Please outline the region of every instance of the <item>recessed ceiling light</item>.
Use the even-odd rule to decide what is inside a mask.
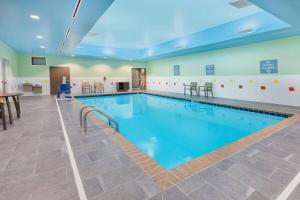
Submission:
[[[181,49],[186,47],[186,45],[184,45],[180,44],[176,46],[177,49]]]
[[[32,14],[31,13],[30,18],[37,20],[41,18],[37,15]]]
[[[106,56],[111,56],[113,54],[113,50],[111,49],[106,49],[105,48],[104,53]]]
[[[40,45],[40,48],[44,49],[46,47],[44,45]]]
[[[37,39],[40,39],[45,38],[43,36],[39,35],[36,36]]]
[[[70,55],[73,57],[75,57],[75,55]]]

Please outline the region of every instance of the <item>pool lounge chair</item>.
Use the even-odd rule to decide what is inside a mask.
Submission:
[[[85,91],[89,91],[87,93],[91,93],[92,91],[92,87],[90,83],[88,82],[82,82],[82,94],[86,93]]]
[[[191,95],[193,95],[193,91],[197,92],[195,93],[198,94],[197,87],[197,82],[191,82],[190,85],[186,85],[184,82],[184,96],[186,94],[186,90],[189,90]]]
[[[212,82],[206,82],[204,86],[205,87],[201,87],[204,89],[200,89],[198,95],[199,97],[200,92],[203,91],[204,91],[206,97],[208,97],[208,93],[210,92],[212,97],[213,97],[213,86]]]
[[[93,89],[94,93],[104,93],[104,87],[103,83],[99,82],[94,82],[94,91]]]

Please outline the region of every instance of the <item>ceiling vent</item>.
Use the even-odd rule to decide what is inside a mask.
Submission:
[[[90,32],[87,34],[91,37],[93,37],[97,36],[97,33],[96,32]]]
[[[240,9],[243,8],[250,6],[252,4],[247,0],[238,0],[234,1],[230,3],[228,3],[236,8]]]
[[[32,65],[46,65],[46,58],[44,57],[31,57]]]
[[[249,34],[254,32],[256,30],[252,28],[245,28],[247,29],[243,29],[239,31],[239,33],[244,34]]]

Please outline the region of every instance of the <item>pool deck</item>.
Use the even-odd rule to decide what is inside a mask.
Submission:
[[[62,112],[63,119],[85,191],[88,200],[101,199],[110,200],[126,199],[135,200],[167,200],[202,199],[206,200],[231,199],[259,200],[276,199],[300,170],[300,120],[296,119],[286,127],[278,130],[259,141],[245,146],[234,153],[199,170],[190,174],[174,184],[169,184],[162,188],[137,161],[139,156],[134,159],[124,149],[119,140],[127,147],[125,142],[117,136],[112,128],[100,121],[89,120],[88,134],[84,135],[83,130],[79,125],[79,104],[75,102],[59,101],[59,106]],[[0,200],[66,199],[79,199],[73,174],[59,120],[55,99],[54,97],[21,97],[22,115],[20,119],[16,119],[13,127],[8,127],[8,131],[0,131]],[[157,94],[221,104],[287,113],[300,114],[300,108],[253,102],[240,101],[216,98],[192,97],[179,94],[148,91]],[[289,200],[300,199],[300,184],[290,196]]]

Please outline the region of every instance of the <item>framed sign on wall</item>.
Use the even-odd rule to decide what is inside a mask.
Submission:
[[[278,73],[278,60],[276,59],[272,59],[274,60],[264,60],[260,61],[260,73],[263,74],[271,74]]]
[[[180,76],[180,65],[174,65],[173,68],[173,75],[176,76]]]
[[[206,75],[215,75],[215,65],[206,65],[205,67]]]

